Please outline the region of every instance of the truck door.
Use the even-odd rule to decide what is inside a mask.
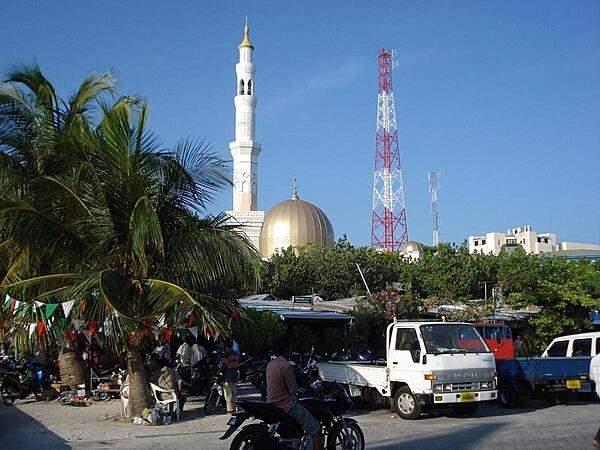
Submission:
[[[388,359],[389,363],[391,381],[406,381],[411,387],[421,384],[421,375],[422,371],[420,366],[421,354],[421,349],[415,328],[406,327],[406,328],[399,327],[395,329],[395,336],[390,343]]]

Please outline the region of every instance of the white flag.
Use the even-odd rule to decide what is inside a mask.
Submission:
[[[62,303],[63,312],[64,312],[66,318],[68,318],[72,309],[74,305],[74,300],[72,300]]]
[[[31,338],[32,335],[35,330],[36,326],[36,324],[34,323],[30,323],[29,326],[29,337]]]
[[[187,329],[193,334],[196,339],[198,335],[198,326],[195,326]]]

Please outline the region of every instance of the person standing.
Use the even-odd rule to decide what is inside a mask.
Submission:
[[[177,358],[183,367],[190,367],[191,353],[192,353],[191,346],[189,343],[190,339],[189,337],[186,337],[185,341],[181,344],[176,353]]]
[[[267,401],[272,404],[277,406],[294,418],[308,435],[312,437],[312,446],[313,450],[322,450],[321,431],[321,427],[319,421],[297,401],[297,383],[294,371],[289,361],[290,351],[289,341],[285,338],[277,338],[273,345],[273,351],[276,358],[268,363],[266,370],[267,396]]]
[[[589,371],[589,376],[595,383],[595,388],[596,394],[600,399],[600,351],[591,359]],[[600,448],[600,427],[596,434],[595,438],[592,443],[596,448]]]
[[[228,414],[235,414],[235,401],[237,401],[237,382],[239,381],[240,373],[238,369],[239,360],[239,356],[233,349],[233,344],[231,339],[227,339],[224,344],[225,348],[224,359],[225,368],[223,373],[224,381],[224,394],[226,402]]]

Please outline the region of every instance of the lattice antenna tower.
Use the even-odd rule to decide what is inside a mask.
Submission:
[[[379,77],[375,161],[373,191],[372,216],[371,247],[393,251],[399,251],[408,241],[408,234],[398,138],[392,80],[392,71],[395,66],[393,51],[388,49],[380,49],[378,57]]]
[[[431,205],[433,225],[433,246],[436,247],[439,243],[439,208],[438,204],[439,180],[439,172],[429,172],[428,176],[429,184],[429,191],[431,194]]]

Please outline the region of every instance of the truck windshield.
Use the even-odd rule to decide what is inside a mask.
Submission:
[[[458,324],[440,323],[438,324],[429,324],[420,326],[421,334],[426,347],[426,352],[430,354],[453,353],[470,353],[491,352],[473,326],[465,324]]]

